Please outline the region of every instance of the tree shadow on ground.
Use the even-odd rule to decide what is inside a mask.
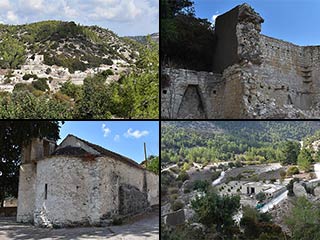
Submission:
[[[15,218],[0,218],[0,239],[9,240],[9,239],[24,240],[30,240],[53,239],[57,240],[66,239],[126,239],[142,239],[146,238],[155,239],[159,239],[159,216],[154,216],[151,218],[147,218],[134,222],[119,226],[101,227],[90,227],[68,228],[55,229],[39,228],[29,224],[16,223]]]

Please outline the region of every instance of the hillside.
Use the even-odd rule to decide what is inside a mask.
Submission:
[[[282,149],[284,142],[289,141],[300,141],[308,136],[313,135],[316,131],[320,129],[320,123],[315,121],[225,121],[172,121],[162,122],[162,127],[161,131],[162,137],[161,145],[162,151],[162,162],[165,166],[168,162],[191,161],[206,163],[218,161],[228,161],[236,159],[239,155],[244,155],[247,160],[255,156],[255,160],[273,162],[277,161],[277,155]]]
[[[97,26],[82,26],[73,22],[53,21],[46,21],[23,25],[0,25],[0,91],[0,118],[40,118],[56,117],[65,118],[108,118],[112,117],[129,118],[140,118],[147,117],[154,118],[158,116],[158,62],[158,45],[154,43],[148,43],[147,47],[134,40],[120,37],[111,31]],[[24,109],[31,109],[31,113],[23,110]],[[100,96],[93,97],[101,92]],[[125,100],[130,97],[130,101]]]

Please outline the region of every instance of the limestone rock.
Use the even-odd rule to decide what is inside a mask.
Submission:
[[[305,189],[301,184],[302,183],[298,183],[296,181],[293,185],[293,191],[295,195],[295,196],[299,197],[303,196],[307,196],[307,193]]]

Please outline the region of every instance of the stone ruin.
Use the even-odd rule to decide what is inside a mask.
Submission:
[[[200,72],[184,69],[163,68],[161,78],[166,84],[161,86],[161,117],[166,118],[176,118],[180,119],[195,118],[205,119],[209,118],[248,118],[252,119],[275,118],[312,118],[320,116],[320,107],[319,103],[320,97],[320,46],[299,46],[260,34],[263,18],[247,4],[242,4],[217,18],[215,26],[215,48],[212,68],[212,72]]]

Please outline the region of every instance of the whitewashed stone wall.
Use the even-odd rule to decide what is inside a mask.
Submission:
[[[94,160],[63,156],[54,156],[47,159],[39,161],[37,167],[36,193],[35,210],[34,215],[36,225],[48,225],[49,223],[57,225],[90,224],[99,224],[102,218],[110,218],[115,215],[119,214],[119,187],[122,185],[131,185],[143,192],[144,180],[144,170],[133,167],[119,161],[103,157],[99,157]],[[148,172],[147,177],[149,181],[147,194],[150,204],[158,204],[157,200],[159,191],[159,177]],[[47,199],[45,199],[45,184],[47,184]]]
[[[20,222],[29,222],[33,223],[34,217],[33,219],[33,214],[35,203],[35,198],[36,176],[36,165],[33,163],[27,163],[29,164],[24,164],[20,166],[19,177],[19,193],[23,192],[23,194],[19,195],[18,200],[17,217],[17,221]]]

